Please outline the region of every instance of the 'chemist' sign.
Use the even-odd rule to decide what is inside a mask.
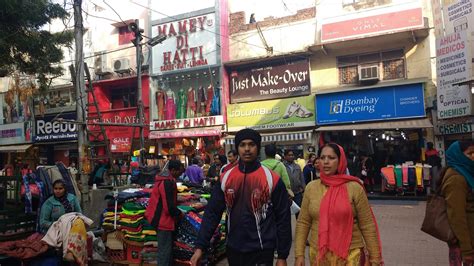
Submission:
[[[423,88],[422,84],[411,84],[407,85],[393,86],[372,89],[348,91],[316,95],[317,125],[367,121],[419,117],[424,117],[425,113],[423,92]]]

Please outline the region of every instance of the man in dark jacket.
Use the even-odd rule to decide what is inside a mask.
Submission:
[[[169,176],[156,176],[154,186],[145,215],[146,219],[157,229],[158,253],[158,266],[167,266],[172,265],[172,245],[173,241],[172,234],[175,229],[176,220],[182,215],[181,211],[177,208],[177,189],[175,180],[183,173],[184,168],[181,162],[177,160],[170,160],[168,163]]]
[[[292,239],[291,234],[291,217],[289,200],[285,185],[276,173],[261,165],[257,159],[261,143],[261,136],[257,131],[250,129],[243,129],[236,134],[235,141],[240,158],[238,166],[228,171],[221,176],[218,183],[214,188],[206,209],[196,243],[196,249],[191,261],[192,265],[197,265],[204,251],[208,248],[212,236],[225,210],[227,211],[227,247],[226,252],[229,265],[273,265],[275,249],[278,255],[276,265],[285,265],[291,246]]]
[[[295,153],[291,150],[285,150],[284,155],[284,164],[286,168],[290,181],[292,192],[293,190],[294,196],[293,201],[299,206],[301,206],[303,198],[303,194],[305,187],[305,182],[302,171],[301,167],[295,162]],[[296,213],[296,218],[298,215]]]

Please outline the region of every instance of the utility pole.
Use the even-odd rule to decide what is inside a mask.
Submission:
[[[140,140],[140,159],[139,161],[142,166],[143,164],[143,158],[142,154],[144,147],[144,110],[142,96],[142,87],[141,72],[142,64],[141,60],[142,50],[141,43],[142,39],[142,35],[143,30],[139,26],[139,21],[137,18],[134,23],[129,26],[134,33],[135,39],[132,41],[136,48],[136,53],[137,75],[137,103],[138,113],[139,119],[138,124],[140,124],[139,130]]]
[[[84,64],[83,41],[83,29],[82,6],[82,0],[74,0],[74,28],[75,50],[75,78],[76,102],[77,121],[81,123],[78,126],[78,152],[79,158],[78,163],[78,167],[81,183],[81,190],[83,197],[81,197],[83,202],[89,202],[88,192],[89,194],[88,177],[84,170],[84,163],[87,156],[86,147],[85,127],[88,126],[85,124],[87,96],[85,92]]]

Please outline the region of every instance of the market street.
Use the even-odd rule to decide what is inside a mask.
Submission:
[[[386,265],[415,266],[423,265],[436,266],[443,266],[448,265],[448,250],[445,244],[420,231],[420,228],[424,215],[426,201],[404,201],[382,200],[372,200],[371,204],[378,222],[381,236],[384,261]],[[288,265],[294,265],[294,252],[292,248],[288,261]],[[228,265],[225,258],[217,265]],[[305,265],[309,265],[308,259]],[[293,229],[295,220],[293,218]]]

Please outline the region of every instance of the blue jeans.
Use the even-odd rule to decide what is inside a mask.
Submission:
[[[173,231],[169,231],[157,230],[158,253],[157,259],[158,263],[158,266],[169,266],[173,265],[172,254],[173,235]]]

